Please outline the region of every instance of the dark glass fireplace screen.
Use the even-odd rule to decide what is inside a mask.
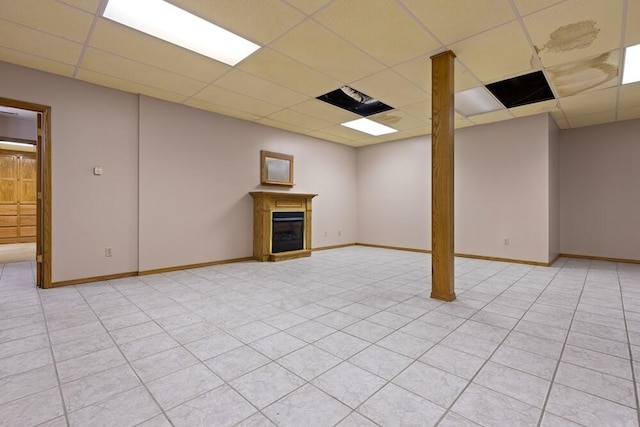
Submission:
[[[304,248],[304,212],[272,212],[272,253],[286,252],[289,251],[300,250]]]

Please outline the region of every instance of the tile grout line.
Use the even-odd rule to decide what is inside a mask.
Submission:
[[[433,404],[442,408],[441,406],[434,402],[421,396],[420,395],[397,384],[393,383],[393,379],[394,380],[412,366],[417,362],[424,363],[419,360],[423,356],[434,347],[439,344],[450,335],[457,330],[469,320],[471,319],[471,317],[481,310],[481,308],[476,310],[474,314],[469,317],[462,317],[454,315],[451,316],[459,317],[464,320],[462,323],[453,329],[446,335],[436,342],[430,347],[415,358],[412,357],[413,361],[389,380],[383,379],[383,380],[387,381],[382,387],[372,394],[355,408],[352,410],[355,412],[376,394],[379,390],[383,388],[389,384],[392,384],[412,394]],[[509,267],[508,265],[491,275],[485,278],[472,287],[466,290],[469,290],[477,286],[493,277],[497,275],[504,270]],[[503,293],[513,286],[514,283],[500,293],[495,295],[491,300],[486,302],[482,307],[485,307],[498,297]],[[441,417],[440,417],[436,423],[436,425],[441,422],[444,417],[449,413],[449,408],[443,408],[445,411]],[[470,380],[463,379],[468,382],[467,384],[460,393],[459,396],[464,392],[471,382],[473,378]],[[446,305],[443,303],[429,311],[428,313],[434,311],[439,307]],[[386,349],[406,357],[409,357],[401,353],[395,352],[394,350]],[[457,376],[441,369],[436,367],[433,368],[439,369],[449,374]],[[393,331],[398,332],[401,328],[405,326],[404,325]],[[450,407],[454,405],[457,397],[450,406]],[[359,352],[350,357],[356,356]],[[485,365],[488,360],[488,358],[485,362]],[[361,416],[363,414],[357,413]],[[483,368],[481,367],[478,372]],[[496,351],[499,346],[496,347]],[[413,321],[418,320],[417,318]],[[431,365],[426,364],[430,367]],[[472,271],[476,270],[477,268],[473,270]],[[523,277],[523,275],[519,280]],[[364,351],[365,349],[361,350]]]
[[[63,415],[67,426],[70,426],[69,419],[69,415],[66,404],[64,400],[64,395],[62,391],[62,383],[60,377],[54,351],[53,350],[53,344],[51,340],[48,322],[46,317],[46,313],[42,301],[41,292],[46,292],[46,290],[42,290],[36,286],[36,290],[42,313],[44,326],[46,331],[52,363],[56,376],[60,401],[63,411]],[[35,281],[34,284],[35,287]]]
[[[629,332],[627,320],[624,299],[624,295],[620,278],[619,263],[616,263],[616,273],[618,288],[620,295],[622,306],[622,311],[626,334],[628,347],[633,389],[634,389],[634,393],[636,408],[636,414],[638,418],[638,422],[640,426],[640,403],[638,392],[638,385],[636,379],[636,369],[634,361],[634,357],[631,345],[631,341],[629,336]]]
[[[555,384],[555,379],[561,363],[562,359],[571,331],[575,317],[577,311],[585,288],[592,265],[592,262],[589,262],[589,266],[586,271],[579,295],[568,326],[567,333],[560,352],[558,358],[545,398],[539,420],[536,426],[540,427],[545,415],[547,406],[553,387]]]
[[[102,320],[94,310],[90,303],[86,299],[85,295],[78,291],[90,310],[95,315],[97,320],[102,326],[116,348],[125,361],[125,363],[134,374],[150,397],[152,398],[161,412],[172,426],[174,425],[167,415],[163,407],[159,403],[155,397],[148,388],[146,383],[142,379],[132,365],[130,360],[127,358],[111,333],[111,331],[107,329]],[[137,305],[130,300],[108,281],[106,282],[108,284],[135,306],[139,309]],[[98,402],[94,403],[93,405],[107,400],[114,396],[110,396]],[[119,394],[135,389],[137,386],[118,393]],[[157,416],[155,415],[141,422],[145,422]],[[99,372],[104,372],[113,368],[108,368]],[[92,406],[90,404],[84,407]],[[75,287],[77,291],[77,285]],[[90,375],[86,375],[84,378]],[[124,365],[117,365],[122,366]]]
[[[518,325],[523,318],[529,311],[532,306],[537,302],[547,289],[548,287],[561,270],[560,268],[549,281],[545,287],[531,303],[524,313],[518,318],[516,323],[507,331],[509,331],[501,341],[486,359],[482,365],[468,381],[466,385],[449,406],[436,424],[437,425],[441,423],[449,413],[453,413],[452,409],[465,392],[484,368],[489,362],[493,356],[504,343]],[[505,293],[518,283],[527,274],[525,274],[496,296],[491,302]],[[486,387],[490,390],[518,401],[522,400],[504,394],[490,388]],[[536,407],[527,402],[523,402],[530,406]],[[533,266],[527,273],[531,272],[534,268]],[[544,413],[543,408],[540,414]]]

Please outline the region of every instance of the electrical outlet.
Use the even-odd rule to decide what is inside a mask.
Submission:
[[[328,236],[328,232],[325,231],[324,233],[324,237],[327,237]]]
[[[110,247],[106,247],[105,250],[105,257],[111,257],[113,256],[112,252],[112,248]]]
[[[509,239],[510,238],[504,238],[504,245],[507,246],[510,244]]]
[[[341,230],[338,230],[338,236],[341,236]]]

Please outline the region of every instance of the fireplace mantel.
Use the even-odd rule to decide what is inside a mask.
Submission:
[[[249,193],[254,200],[253,255],[257,261],[276,261],[311,256],[311,245],[312,199],[318,194],[309,194],[282,192],[273,192],[257,191]],[[304,242],[303,249],[294,251],[273,253],[271,249],[272,241],[272,212],[304,212]]]

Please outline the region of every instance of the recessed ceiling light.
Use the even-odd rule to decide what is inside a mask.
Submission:
[[[260,46],[173,5],[163,0],[109,0],[103,16],[126,26],[224,63],[233,66],[256,51]]]
[[[1,141],[0,139],[0,144],[5,144],[7,145],[25,147],[34,148],[35,146],[34,144],[24,143],[20,143],[9,141]]]
[[[397,132],[397,130],[387,126],[365,118],[363,118],[343,123],[341,125],[358,131],[366,133],[373,136],[378,136],[392,133]]]
[[[622,84],[634,83],[640,81],[640,44],[636,45],[630,46],[625,49],[625,54],[623,74]]]
[[[454,101],[455,109],[467,117],[499,110],[504,108],[502,104],[495,99],[484,87],[480,86],[478,87],[455,93]]]

